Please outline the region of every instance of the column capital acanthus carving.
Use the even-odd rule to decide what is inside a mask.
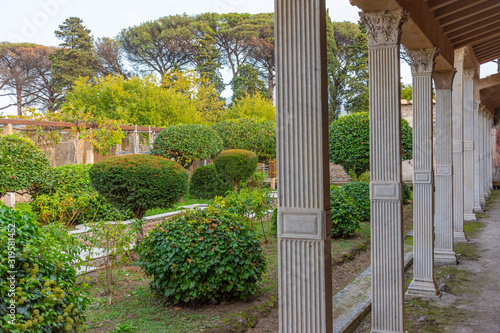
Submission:
[[[473,108],[474,112],[480,112],[481,101],[479,100],[474,100],[473,104]]]
[[[399,45],[400,42],[401,30],[402,25],[408,20],[408,12],[404,11],[395,11],[385,12],[360,12],[360,18],[367,28],[367,37],[369,46],[373,47],[382,46]]]
[[[463,62],[465,58],[465,48],[466,47],[455,50],[454,58],[454,62],[456,63],[459,62]]]
[[[410,65],[412,70],[412,74],[432,74],[434,68],[435,60],[439,53],[439,48],[436,48],[409,50],[405,48],[407,54],[410,60]]]
[[[473,68],[464,68],[463,71],[463,79],[466,80],[470,80],[474,78],[475,73],[475,69]]]

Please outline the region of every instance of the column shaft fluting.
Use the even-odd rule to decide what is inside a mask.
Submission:
[[[481,205],[484,209],[486,202],[485,198],[486,190],[486,182],[487,184],[486,175],[485,153],[486,143],[486,139],[485,135],[486,131],[486,125],[485,119],[484,106],[480,105],[479,108],[479,124],[480,128],[479,135],[480,133],[479,144],[479,166],[479,200]]]
[[[402,12],[375,12],[373,13],[361,13],[361,19],[367,28],[367,35],[369,47],[370,135],[370,168],[371,226],[372,300],[372,332],[405,332],[404,315],[404,281],[403,268],[404,262],[402,216],[402,181],[401,158],[401,119],[400,96],[400,41],[401,27],[408,15]]]
[[[492,142],[493,142],[491,133],[494,125],[493,118],[493,117],[488,111],[488,116],[487,137],[487,141],[488,147],[487,151],[488,157],[488,177],[487,175],[488,183],[488,197],[491,196],[491,191],[493,188],[493,165]]]
[[[480,159],[482,140],[482,129],[481,122],[482,124],[479,108],[480,110],[480,101],[475,101],[474,104],[474,168],[474,213],[482,212],[482,208],[480,200],[481,184],[481,168]]]
[[[435,207],[439,207],[435,211],[435,240],[434,259],[436,263],[445,264],[457,264],[456,254],[454,250],[453,231],[453,197],[452,174],[453,167],[452,126],[452,88],[454,71],[447,72],[435,72],[434,77],[436,92],[436,129],[435,136],[436,140],[435,145]]]
[[[474,76],[475,70],[472,68],[466,68],[463,75],[464,80],[463,85],[463,127],[464,149],[463,158],[464,170],[463,174],[464,182],[464,221],[475,221],[476,217],[474,213],[474,132]]]
[[[280,333],[298,332],[327,333],[332,332],[331,230],[331,219],[329,197],[328,125],[328,107],[326,64],[326,13],[324,0],[309,0],[299,1],[277,0],[275,9],[276,17],[277,109],[277,153],[279,181],[278,197],[279,317]]]
[[[413,186],[413,226],[414,230],[413,243],[413,278],[406,294],[422,296],[435,296],[439,294],[434,278],[434,214],[433,161],[433,145],[432,76],[435,58],[438,54],[437,48],[432,49],[412,50],[406,51],[410,61],[413,79],[413,161],[414,165]]]
[[[466,242],[467,240],[464,231],[464,216],[463,169],[463,66],[465,49],[455,50],[455,67],[457,71],[454,79],[452,95],[452,111],[453,133],[453,211],[454,239],[455,242]]]

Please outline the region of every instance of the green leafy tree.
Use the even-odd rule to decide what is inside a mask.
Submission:
[[[259,94],[267,97],[269,94],[265,83],[260,77],[260,72],[254,67],[248,64],[244,64],[239,66],[237,75],[231,80],[230,84],[232,88],[233,92],[232,99],[233,103],[243,98],[248,95],[252,96]]]
[[[213,157],[219,153],[223,148],[223,143],[219,135],[210,127],[203,125],[195,125],[182,124],[168,127],[161,132],[155,140],[152,149],[152,154],[166,158],[173,158],[181,165],[186,168],[190,167],[195,160],[208,159]]]
[[[212,125],[212,128],[218,133],[222,140],[225,150],[232,149],[240,149],[249,150],[255,152],[262,163],[276,157],[276,121],[271,121],[248,118],[242,118],[240,119],[230,120],[217,123]]]
[[[70,17],[63,22],[55,33],[56,37],[63,41],[59,44],[61,48],[57,50],[50,55],[50,60],[52,64],[52,78],[56,83],[57,88],[61,91],[70,90],[73,83],[81,77],[91,78],[96,74],[95,67],[95,59],[93,53],[93,37],[90,35],[91,31],[84,26],[82,19],[75,17]]]
[[[89,175],[93,188],[111,204],[120,210],[128,210],[132,211],[136,219],[141,220],[147,210],[155,208],[170,208],[175,203],[180,200],[187,190],[188,180],[187,172],[177,163],[157,156],[132,154],[134,155],[110,156],[93,165],[89,171]]]
[[[258,162],[258,158],[256,154],[250,151],[238,149],[224,150],[217,157],[214,162],[216,170],[219,175],[233,186],[233,190],[237,191],[238,184],[245,181],[255,172]]]
[[[94,56],[96,60],[96,65],[97,75],[104,77],[110,75],[119,75],[128,78],[132,75],[125,69],[123,51],[120,43],[116,40],[111,38],[103,37],[104,38],[99,38],[95,41],[94,52]]]
[[[156,20],[143,23],[137,26],[127,28],[121,31],[118,38],[127,57],[131,62],[147,73],[156,72],[162,77],[172,69],[181,69],[193,62],[193,43],[194,33],[193,18],[185,14],[179,15],[166,16]]]
[[[0,136],[0,197],[9,192],[16,192],[20,194],[27,193],[31,194],[35,196],[51,179],[51,167],[45,154],[31,141],[16,134],[17,135],[10,135]]]
[[[412,85],[410,84],[407,85],[401,84],[401,99],[406,99],[404,100],[411,101],[412,99]]]
[[[332,22],[327,16],[327,68],[329,87],[329,119],[330,123],[338,117],[344,107],[348,113],[353,112],[368,111],[368,47],[366,37],[366,30],[363,25],[350,22]]]
[[[95,120],[108,119],[119,121],[123,124],[135,124],[143,126],[151,125],[161,127],[182,123],[202,123],[203,119],[197,105],[182,93],[173,89],[166,89],[162,87],[158,79],[150,76],[142,78],[134,77],[128,80],[120,76],[108,76],[98,79],[94,82],[85,78],[81,78],[76,81],[71,92],[69,92],[61,108],[61,113],[71,119],[79,117],[80,113],[86,114]]]
[[[370,169],[370,149],[369,116],[368,112],[359,112],[340,117],[331,124],[329,128],[329,140],[330,160],[334,163],[342,165],[347,172],[353,172],[358,176]],[[402,160],[412,159],[412,130],[406,120],[402,119]]]
[[[251,118],[264,119],[262,120],[275,121],[276,119],[276,110],[274,106],[272,101],[266,97],[264,97],[260,94],[250,95],[247,94],[239,99],[234,103],[226,111],[225,119]]]

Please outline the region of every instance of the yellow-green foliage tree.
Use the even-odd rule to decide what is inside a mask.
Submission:
[[[235,119],[246,118],[255,118],[263,120],[275,121],[276,117],[276,111],[272,100],[262,96],[261,94],[257,94],[251,95],[247,94],[236,102],[232,104],[230,108],[227,109],[226,116],[225,118],[229,120]]]
[[[210,124],[217,118],[214,114],[218,105],[222,108],[223,102],[209,100],[211,86],[203,86],[203,79],[198,80],[189,73],[176,72],[165,77],[162,81],[152,76],[142,78],[134,77],[127,79],[120,76],[109,76],[93,81],[83,78],[77,80],[61,109],[62,114],[71,117],[76,116],[81,117],[81,113],[91,115],[93,119],[107,119],[118,120],[122,124],[135,124],[145,126],[150,125],[162,127],[183,123],[188,124]]]

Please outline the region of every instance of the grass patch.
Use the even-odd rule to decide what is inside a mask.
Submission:
[[[342,238],[332,239],[332,260],[334,264],[341,264],[346,261],[354,259],[357,254],[361,252],[366,251],[370,243],[370,235],[371,231],[369,222],[362,222],[359,229],[349,238]]]

